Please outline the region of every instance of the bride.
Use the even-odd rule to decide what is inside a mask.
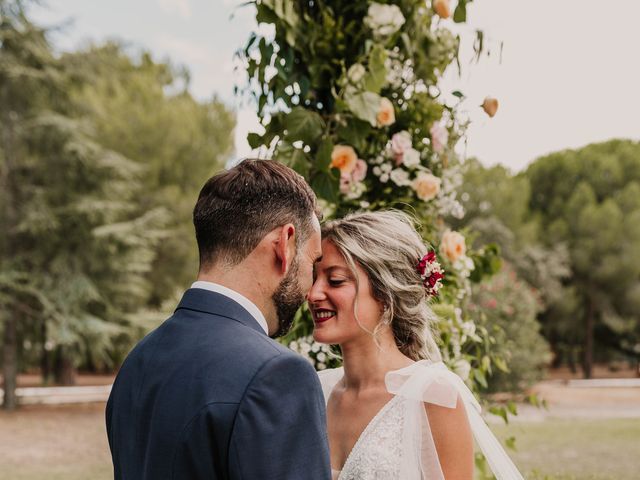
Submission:
[[[409,218],[400,212],[355,213],[323,227],[323,257],[316,267],[314,284],[307,298],[315,321],[314,337],[317,342],[341,345],[343,367],[319,372],[327,406],[328,435],[333,478],[340,480],[444,480],[471,480],[473,476],[473,434],[498,480],[523,479],[480,416],[478,403],[459,377],[447,369],[442,362],[430,329],[433,315],[427,303],[428,295],[417,267],[428,251]]]

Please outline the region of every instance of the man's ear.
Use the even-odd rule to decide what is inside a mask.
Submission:
[[[276,257],[278,261],[281,274],[285,275],[292,263],[296,253],[296,249],[295,247],[297,231],[294,225],[290,223],[280,226],[279,234],[274,244]]]

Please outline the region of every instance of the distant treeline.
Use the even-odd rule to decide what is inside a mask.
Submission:
[[[21,2],[0,0],[0,255],[0,317],[3,335],[2,350],[6,390],[12,390],[16,370],[40,366],[46,379],[55,376],[58,382],[71,383],[75,366],[96,370],[115,368],[136,339],[160,318],[164,302],[172,302],[176,294],[196,276],[197,255],[189,217],[199,190],[206,179],[222,167],[231,154],[235,116],[218,99],[202,102],[190,96],[188,71],[170,64],[154,60],[148,52],[132,51],[114,42],[56,55],[45,32],[27,18]]]
[[[539,317],[544,335],[551,345],[556,365],[564,364],[576,369],[581,366],[586,377],[591,375],[594,362],[621,360],[637,362],[640,357],[640,143],[626,140],[613,140],[575,150],[562,151],[537,159],[522,173],[514,175],[501,166],[487,168],[473,160],[468,161],[461,195],[467,214],[463,220],[450,219],[453,225],[472,227],[478,245],[494,242],[500,246],[503,257],[529,285],[536,289],[541,302]]]

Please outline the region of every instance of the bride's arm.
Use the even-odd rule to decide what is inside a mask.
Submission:
[[[463,402],[459,396],[455,408],[449,408],[430,403],[424,403],[432,436],[445,480],[472,480],[474,465],[473,442],[471,430]]]

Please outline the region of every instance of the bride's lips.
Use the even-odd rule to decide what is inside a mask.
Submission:
[[[329,320],[335,316],[336,312],[328,309],[319,308],[317,309],[313,309],[313,318],[315,323],[318,324],[325,322]]]

